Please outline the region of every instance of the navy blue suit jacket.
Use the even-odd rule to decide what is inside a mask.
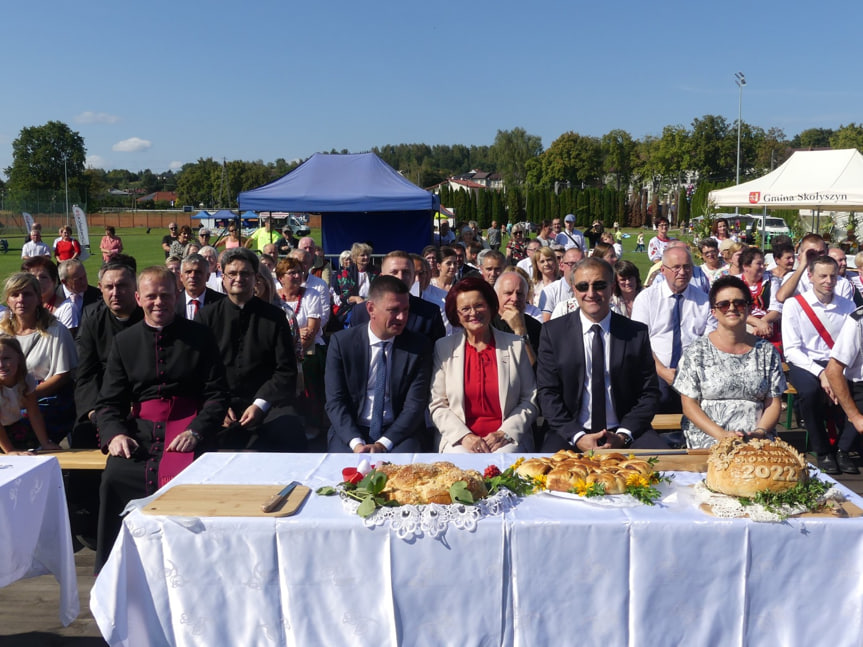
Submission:
[[[351,440],[359,437],[368,442],[367,434],[357,423],[366,397],[371,355],[367,324],[340,331],[331,336],[326,361],[326,410],[332,424],[331,431],[348,447]],[[416,437],[425,427],[425,413],[430,397],[430,381],[432,362],[432,344],[425,336],[406,330],[393,339],[389,387],[394,419],[382,434],[395,445],[411,437]]]
[[[548,321],[542,327],[537,364],[537,383],[540,408],[551,429],[569,442],[575,433],[583,431],[577,424],[586,377],[583,336],[580,313],[576,311],[562,317]],[[610,323],[610,364],[609,369],[613,405],[620,426],[629,430],[636,439],[650,427],[659,399],[659,389],[647,326],[612,312]]]

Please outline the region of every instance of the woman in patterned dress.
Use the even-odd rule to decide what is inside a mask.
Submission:
[[[707,448],[726,437],[767,437],[775,435],[774,429],[781,412],[780,397],[786,387],[780,359],[771,343],[746,331],[746,321],[752,306],[752,296],[746,285],[738,277],[721,277],[711,286],[710,297],[711,310],[718,323],[716,330],[694,341],[684,352],[677,370],[673,386],[681,395],[684,416],[682,427],[689,448]]]

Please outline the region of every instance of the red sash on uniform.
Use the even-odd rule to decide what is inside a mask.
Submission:
[[[199,402],[190,398],[175,396],[176,397],[151,400],[135,404],[132,411],[133,417],[156,423],[164,423],[163,453],[159,464],[158,479],[158,487],[162,487],[193,461],[195,457],[194,452],[170,452],[164,451],[175,438],[189,428],[189,424],[197,415],[199,407]]]

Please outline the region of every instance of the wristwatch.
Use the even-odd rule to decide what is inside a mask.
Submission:
[[[622,438],[624,444],[623,445],[624,448],[628,448],[632,445],[633,439],[629,434],[619,433],[615,434]]]

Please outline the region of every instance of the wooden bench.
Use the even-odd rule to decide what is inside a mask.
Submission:
[[[46,451],[40,451],[38,455],[52,455],[57,457],[61,469],[66,470],[104,470],[108,456],[98,449],[68,449],[70,450]]]

